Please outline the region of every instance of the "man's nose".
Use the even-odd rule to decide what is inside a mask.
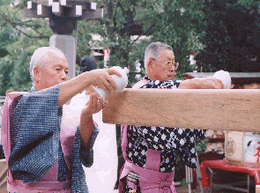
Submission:
[[[63,81],[67,81],[68,80],[68,76],[66,72],[65,71],[61,74],[61,78]]]
[[[170,70],[171,72],[175,71],[175,66],[173,65],[171,65]]]

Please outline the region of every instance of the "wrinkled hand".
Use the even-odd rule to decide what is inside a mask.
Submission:
[[[223,89],[224,87],[224,85],[222,81],[212,76],[211,77],[207,77],[206,79],[209,89]]]
[[[91,85],[100,87],[101,88],[109,95],[115,93],[115,92],[118,88],[116,83],[110,75],[116,75],[120,77],[122,77],[122,76],[119,72],[114,69],[110,69],[112,68],[108,69],[101,69],[93,70],[87,73],[91,82]]]
[[[82,110],[81,112],[81,116],[88,117],[92,117],[93,114],[97,113],[106,106],[107,102],[107,100],[104,104],[103,101],[102,97],[101,97],[96,93],[92,93],[89,100],[85,106]]]

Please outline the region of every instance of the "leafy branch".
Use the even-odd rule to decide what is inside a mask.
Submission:
[[[30,35],[27,33],[17,28],[19,27],[16,26],[23,26],[28,23],[33,21],[32,19],[21,22],[14,22],[7,18],[4,14],[0,14],[0,15],[4,20],[5,21],[10,24],[11,24],[12,27],[19,32],[26,36],[30,38],[43,39],[47,39],[50,37],[48,36],[47,36],[41,33],[35,28],[34,28],[30,25],[26,25],[26,26],[31,28],[32,30],[38,34],[40,35],[38,36],[34,36]]]

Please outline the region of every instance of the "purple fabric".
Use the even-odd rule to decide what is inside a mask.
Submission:
[[[93,152],[92,148],[96,137],[98,133],[98,128],[95,127],[93,133],[91,137],[91,143],[90,147],[89,152],[84,152],[80,151],[80,135],[79,128],[69,128],[65,125],[61,123],[61,131],[58,140],[61,144],[61,146],[65,160],[66,164],[70,169],[65,182],[58,182],[57,180],[59,171],[58,166],[58,153],[54,158],[54,163],[44,174],[40,179],[25,183],[21,180],[14,180],[9,166],[11,151],[11,145],[10,120],[10,110],[12,102],[17,97],[24,95],[26,93],[15,92],[7,95],[4,106],[1,129],[3,140],[3,146],[6,158],[8,165],[8,192],[24,192],[28,193],[43,192],[49,193],[50,192],[75,193],[82,192],[87,193],[88,191],[86,184],[84,172],[82,166],[83,163],[86,167],[92,165],[93,156]],[[34,162],[35,166],[37,166],[41,163]],[[32,112],[36,113],[32,109],[31,113]],[[50,152],[52,147],[49,147]],[[44,127],[45,130],[48,127]],[[35,104],[39,104],[38,102]]]
[[[70,188],[71,184],[69,181],[63,182],[57,182],[58,170],[58,160],[53,167],[37,182],[29,183],[25,183],[20,180],[14,180],[11,174],[10,168],[8,166],[8,191],[11,192],[24,191],[28,191],[33,190],[34,192],[37,190],[45,190],[45,191],[49,189],[55,190],[54,189],[61,191],[61,189],[64,189],[64,192],[70,191]],[[7,162],[8,163],[11,151],[11,147],[10,124],[10,120],[9,111],[11,103],[12,103],[13,99],[24,94],[26,94],[22,92],[14,92],[7,95],[6,98],[3,112],[3,116],[1,128],[2,128],[3,144],[5,154]],[[73,138],[74,140],[75,131],[76,133],[76,128],[69,130],[70,136],[67,136],[61,135],[61,140],[62,148],[66,151],[64,152],[68,152],[68,147],[71,147],[73,144],[73,140],[70,140],[69,144],[67,139]],[[69,161],[68,153],[65,153],[66,164],[70,162]],[[65,132],[67,131],[63,131],[63,133]]]
[[[128,175],[130,171],[132,171],[139,174],[139,184],[141,188],[141,192],[144,193],[177,193],[175,188],[173,178],[174,180],[174,172],[168,173],[164,173],[147,169],[142,168],[134,164],[127,161],[125,164],[121,174],[120,180],[121,180]],[[122,191],[122,187],[120,187],[119,192],[119,193],[123,193]],[[131,188],[131,184],[129,184],[130,186]]]

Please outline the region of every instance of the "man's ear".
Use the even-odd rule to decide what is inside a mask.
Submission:
[[[147,65],[147,69],[150,71],[152,71],[152,68],[154,64],[153,65],[153,60],[151,59],[149,59]]]
[[[34,77],[35,81],[39,81],[41,78],[40,74],[40,70],[41,70],[39,66],[35,66],[33,69]]]

